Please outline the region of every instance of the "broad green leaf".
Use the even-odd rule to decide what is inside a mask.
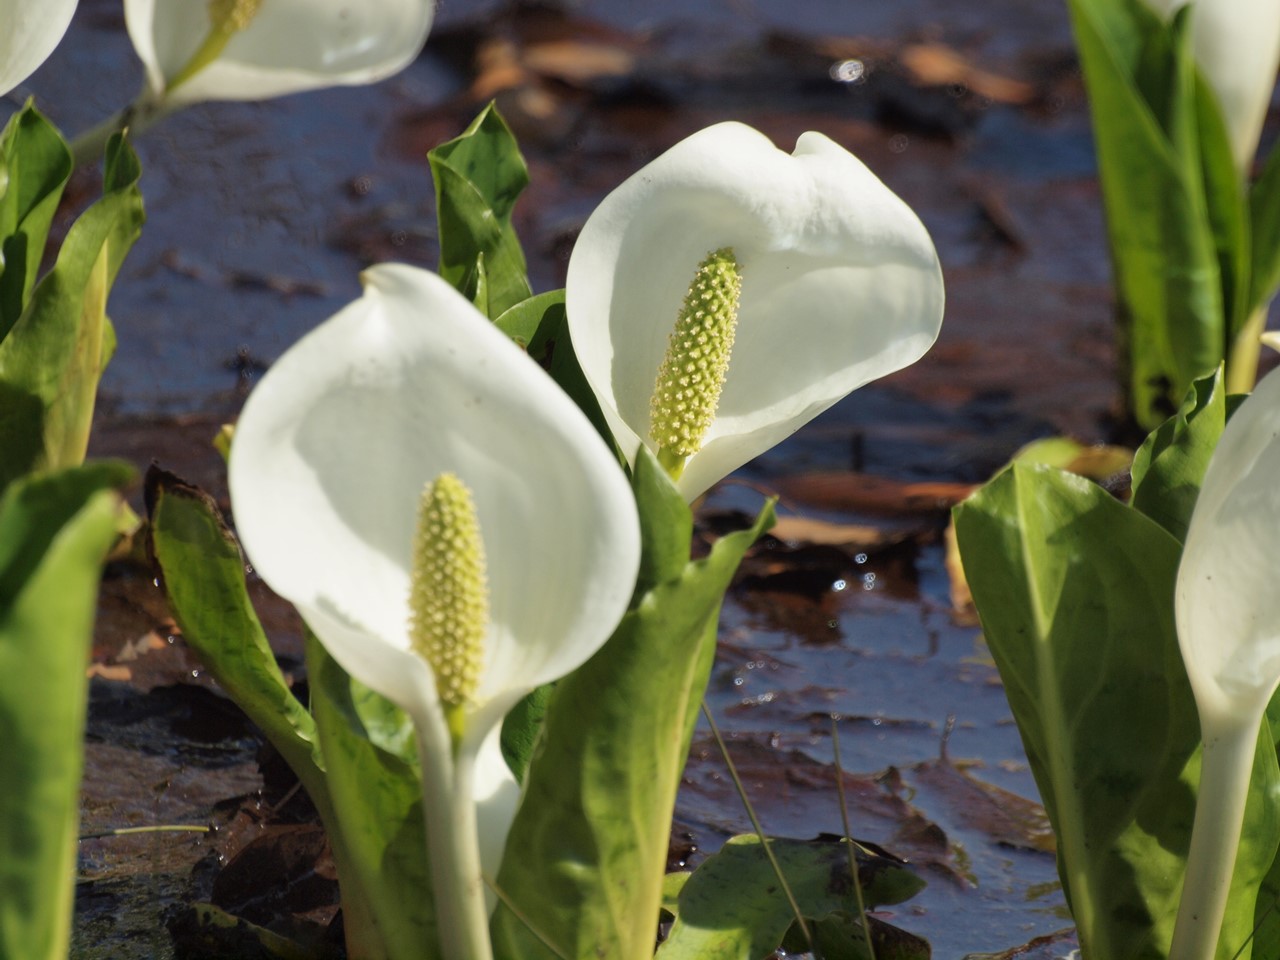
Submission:
[[[1059,870],[1085,956],[1156,960],[1167,955],[1193,817],[1199,758],[1197,713],[1182,664],[1173,619],[1173,592],[1181,545],[1157,523],[1087,481],[1049,468],[1014,465],[955,510],[956,530],[973,594],[1038,786],[1058,839]],[[1274,744],[1260,737],[1254,784],[1218,959],[1232,958],[1251,930],[1257,887],[1273,859],[1279,837],[1262,801],[1278,779]]]
[[[497,884],[535,928],[566,957],[637,960],[650,958],[661,904],[671,814],[693,727],[712,663],[720,603],[743,553],[772,520],[772,506],[766,507],[752,529],[720,538],[706,558],[689,563],[688,507],[649,454],[642,450],[633,480],[641,518],[644,557],[641,588],[614,635],[595,657],[557,684],[550,698],[542,739],[526,774],[524,797],[509,837]],[[510,959],[554,956],[510,909],[499,905],[492,922],[496,955]],[[678,550],[670,532],[672,515],[685,518]]]
[[[33,288],[43,256],[52,219],[74,166],[69,148],[55,128],[33,106],[29,104],[11,118],[0,137],[0,169],[6,172],[6,184],[0,190],[0,341],[4,338],[20,316]]]
[[[763,960],[780,947],[795,917],[757,836],[749,835],[730,838],[722,849],[698,867],[679,891],[675,922],[668,937],[657,953],[658,960]],[[848,859],[847,841],[810,841],[771,838],[769,845],[804,917],[817,921],[838,913],[856,917],[859,912]],[[916,894],[926,884],[908,868],[889,859],[868,854],[856,847],[863,898],[866,908],[903,902]]]
[[[84,458],[99,379],[115,341],[105,311],[108,292],[125,254],[139,234],[143,220],[142,198],[137,186],[137,158],[118,135],[109,143],[103,196],[78,219],[69,232],[53,269],[40,281],[16,323],[0,345],[0,461],[0,487],[26,471],[75,465]]]
[[[358,735],[338,728],[345,722],[335,711],[332,698],[317,689],[317,669],[312,665],[313,697],[318,707],[316,720],[293,695],[280,670],[247,593],[244,561],[239,546],[207,494],[154,467],[147,476],[147,498],[151,527],[151,552],[159,567],[169,604],[186,640],[218,683],[262,730],[304,785],[324,822],[338,869],[343,900],[344,924],[353,957],[386,958],[413,955],[401,945],[398,953],[391,948],[406,921],[380,915],[373,905],[380,890],[368,887],[367,853],[360,824],[352,830],[349,796],[353,783],[386,792],[372,801],[394,805],[396,792],[370,774],[349,784],[339,778],[350,773],[350,763],[341,764],[339,777],[326,777],[326,758],[320,744],[323,721],[329,721],[328,736],[340,761],[348,760],[347,739]],[[385,742],[395,740],[392,721],[369,724]],[[366,742],[360,750],[377,753],[379,749]],[[353,695],[345,691],[339,705],[346,705]]]
[[[1139,424],[1151,430],[1174,410],[1193,379],[1208,372],[1222,360],[1227,329],[1218,252],[1206,202],[1200,150],[1184,145],[1196,106],[1194,77],[1185,41],[1168,43],[1170,54],[1181,59],[1177,68],[1164,71],[1173,81],[1162,92],[1165,98],[1158,117],[1139,80],[1150,86],[1154,81],[1152,37],[1166,27],[1138,0],[1068,0],[1090,101],[1117,293],[1130,406]]]
[[[1249,196],[1251,237],[1251,262],[1249,307],[1258,307],[1270,301],[1280,286],[1280,150],[1272,149],[1260,175],[1251,188]]]
[[[170,608],[188,644],[221,687],[260,729],[294,771],[320,810],[328,806],[326,786],[314,720],[292,692],[277,663],[247,591],[244,560],[238,544],[213,500],[204,492],[153,466],[146,478],[146,497],[150,522],[150,549],[159,570]]]
[[[1132,506],[1159,524],[1180,542],[1184,539],[1203,476],[1227,420],[1226,392],[1223,368],[1219,367],[1216,373],[1196,380],[1179,410],[1147,437],[1135,454],[1132,469]]]
[[[493,319],[531,295],[525,259],[510,219],[515,201],[528,183],[527,166],[509,129],[491,103],[460,136],[430,151],[428,157],[435,185],[440,251],[439,274],[482,308]]]
[[[308,631],[307,662],[312,684],[312,705],[320,735],[335,818],[325,823],[338,863],[349,957],[361,960],[430,960],[439,954],[426,849],[421,786],[416,766],[406,761],[402,748],[412,752],[408,738],[399,735],[405,724],[395,708],[352,680]],[[393,752],[377,744],[398,744]]]
[[[130,481],[133,470],[121,464],[97,464],[74,470],[26,478],[10,485],[0,499],[0,742],[0,888],[0,956],[33,960],[63,960],[67,954],[71,929],[87,692],[87,666],[101,570],[107,552],[118,533],[122,501],[113,488]]]
[[[865,945],[865,937],[857,920],[847,913],[836,913],[811,924],[811,932],[819,955],[825,960],[930,960],[932,952],[929,942],[873,916],[865,916],[864,920],[868,925],[875,955],[868,954]],[[799,934],[798,925],[794,925],[788,936],[791,941]],[[795,941],[798,947],[802,941]]]

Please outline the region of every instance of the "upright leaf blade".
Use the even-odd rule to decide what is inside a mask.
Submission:
[[[0,137],[0,167],[6,182],[0,189],[0,340],[4,339],[22,312],[37,278],[53,216],[74,166],[69,148],[55,128],[29,104],[11,118]]]
[[[1044,803],[1059,841],[1059,870],[1086,956],[1157,960],[1168,953],[1192,822],[1199,761],[1197,713],[1182,663],[1173,622],[1173,591],[1181,546],[1163,528],[1087,481],[1050,469],[1013,465],[956,510],[956,527],[970,584]],[[1251,929],[1257,889],[1276,852],[1277,834],[1263,806],[1278,777],[1273,744],[1260,738],[1246,831],[1238,859],[1231,904],[1218,951],[1219,960],[1233,957]]]
[[[1223,368],[1219,367],[1215,374],[1195,380],[1179,411],[1146,438],[1135,454],[1132,469],[1132,506],[1153,519],[1180,542],[1184,539],[1205,470],[1226,422],[1228,410]]]
[[[1139,424],[1151,430],[1174,410],[1193,379],[1208,372],[1222,360],[1228,330],[1215,237],[1206,202],[1200,151],[1184,132],[1196,108],[1191,64],[1167,73],[1184,87],[1164,91],[1173,97],[1157,117],[1138,78],[1150,78],[1148,38],[1165,26],[1138,0],[1069,0],[1072,22],[1089,95],[1119,304],[1122,344],[1130,406]],[[1190,57],[1185,43],[1171,43],[1171,56]]]
[[[526,774],[524,797],[509,837],[497,885],[544,936],[569,957],[649,959],[658,920],[671,814],[695,719],[713,659],[720,602],[744,551],[773,520],[768,506],[753,529],[721,538],[706,558],[689,564],[687,533],[677,552],[669,534],[672,510],[689,515],[681,497],[643,450],[634,482],[641,514],[645,577],[655,582],[642,589],[611,639],[595,657],[557,684],[549,702],[542,741]],[[554,956],[511,910],[500,905],[491,922],[496,954],[510,959]]]
[[[104,196],[79,218],[65,240],[54,268],[40,282],[7,337],[0,342],[0,448],[6,455],[0,462],[0,487],[24,472],[78,464],[83,458],[87,445],[97,386],[115,340],[104,310],[108,292],[126,252],[139,235],[144,217],[141,194],[137,185],[138,165],[125,141],[116,136],[109,147]]]
[[[27,479],[11,485],[0,500],[0,743],[0,780],[5,784],[0,793],[0,956],[38,960],[62,960],[67,954],[71,925],[87,682],[86,669],[102,562],[119,529],[122,500],[112,488],[131,477],[130,469],[116,463]]]
[[[479,115],[462,135],[430,151],[428,157],[435,185],[440,248],[439,273],[493,319],[530,296],[526,262],[511,220],[512,207],[528,182],[528,171],[512,133],[492,103]]]

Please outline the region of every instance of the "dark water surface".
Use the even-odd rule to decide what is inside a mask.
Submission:
[[[885,917],[930,940],[939,959],[1007,948],[1067,925],[1054,867],[1032,809],[986,786],[1034,799],[1035,789],[994,668],[971,618],[953,609],[942,543],[944,509],[869,510],[858,473],[904,482],[979,483],[1029,439],[1061,431],[1093,443],[1106,436],[1114,366],[1105,244],[1086,113],[1063,4],[1055,0],[1008,0],[972,5],[929,0],[725,0],[585,1],[560,10],[446,2],[425,54],[402,75],[373,88],[331,90],[264,103],[198,105],[140,139],[149,221],[110,302],[121,345],[103,383],[96,451],[161,462],[225,497],[218,460],[206,444],[220,421],[233,417],[254,377],[301,335],[358,294],[358,270],[387,258],[434,266],[436,229],[424,151],[459,132],[493,91],[525,146],[533,181],[516,213],[537,291],[559,286],[575,232],[606,190],[686,134],[723,118],[750,122],[787,147],[802,130],[820,129],[855,152],[918,212],[936,239],[946,274],[949,307],[940,342],[917,366],[862,390],[713,493],[701,512],[708,531],[760,506],[760,490],[784,490],[783,514],[875,527],[876,535],[833,544],[777,543],[757,551],[726,606],[710,700],[768,831],[799,837],[840,830],[830,716],[835,714],[853,808],[853,832],[917,862],[930,887]],[[277,822],[283,790],[260,795],[256,737],[211,690],[174,635],[154,585],[135,568],[118,568],[106,582],[95,662],[85,797],[85,831],[158,823],[219,824],[219,832],[84,841],[77,953],[85,957],[170,956],[161,912],[210,891],[222,858]],[[25,90],[70,134],[125,104],[142,81],[115,0],[83,0],[69,38]],[[700,730],[677,814],[676,838],[694,858],[748,827],[716,751]],[[297,665],[297,624],[277,610],[269,621],[287,664]],[[292,909],[322,922],[333,913],[322,895]],[[846,474],[824,487],[816,496],[815,472]],[[89,174],[73,185],[87,197],[97,187]]]

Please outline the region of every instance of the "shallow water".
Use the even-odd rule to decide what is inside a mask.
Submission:
[[[605,191],[682,136],[721,118],[748,121],[787,146],[805,129],[820,129],[854,151],[917,211],[934,236],[947,274],[948,312],[940,342],[920,364],[857,393],[713,493],[701,512],[707,528],[760,506],[760,490],[784,489],[782,512],[880,529],[882,542],[863,548],[780,544],[757,552],[728,601],[709,699],[768,831],[797,837],[839,831],[830,715],[837,714],[840,752],[854,794],[853,833],[917,861],[930,887],[890,919],[930,940],[939,959],[1007,948],[1067,925],[1051,854],[1038,850],[1028,811],[974,781],[1034,799],[1036,793],[995,672],[975,626],[953,611],[942,553],[943,510],[877,514],[860,505],[861,473],[902,481],[980,482],[1029,439],[1059,431],[1101,441],[1115,397],[1108,269],[1087,115],[1063,5],[1055,0],[986,3],[742,0],[634,3],[585,0],[564,13],[445,3],[427,53],[401,76],[376,87],[321,92],[267,103],[201,105],[167,121],[139,140],[149,220],[110,301],[121,345],[103,383],[96,450],[173,468],[225,498],[219,462],[206,443],[220,421],[233,416],[256,375],[299,336],[358,294],[358,269],[383,258],[433,265],[435,225],[425,149],[458,133],[480,105],[492,76],[468,67],[477,48],[515,59],[524,80],[497,94],[527,153],[533,182],[516,212],[537,291],[559,286],[575,231]],[[262,806],[253,733],[231,723],[199,734],[223,708],[165,627],[164,607],[147,577],[122,569],[107,579],[95,661],[116,671],[93,681],[84,829],[177,822],[221,824],[222,833],[99,839],[83,845],[78,956],[169,956],[160,917],[170,905],[206,895],[225,856],[246,843],[245,810]],[[83,0],[69,39],[27,87],[68,133],[125,104],[141,81],[115,0]],[[714,748],[700,731],[677,813],[676,834],[696,855],[749,828]],[[849,497],[805,498],[814,472],[845,471]],[[297,658],[297,624],[277,609],[270,620],[280,651]],[[96,187],[88,174],[72,185],[86,199]],[[588,77],[573,73],[583,63],[604,64]],[[153,637],[128,661],[120,650]]]

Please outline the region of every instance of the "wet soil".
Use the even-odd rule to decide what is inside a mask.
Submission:
[[[263,104],[201,105],[169,120],[139,141],[150,220],[112,295],[120,348],[104,380],[93,453],[163,464],[226,500],[221,465],[208,440],[235,412],[257,375],[294,340],[358,293],[358,269],[384,258],[434,265],[434,219],[424,151],[459,132],[483,101],[495,96],[523,142],[533,181],[516,212],[536,291],[560,286],[575,232],[604,192],[682,136],[719,119],[742,119],[788,146],[803,129],[820,129],[856,153],[917,211],[935,238],[947,276],[948,310],[939,344],[916,366],[862,390],[712,492],[699,512],[706,537],[757,510],[763,493],[780,492],[788,527],[754,551],[725,607],[720,652],[708,697],[767,831],[799,838],[841,830],[833,755],[837,735],[855,833],[916,863],[930,887],[884,916],[930,941],[939,959],[1002,950],[1069,926],[1036,793],[998,678],[970,611],[953,604],[944,548],[945,510],[958,488],[984,480],[1026,441],[1057,432],[1095,443],[1111,436],[1115,364],[1105,243],[1086,107],[1060,0],[994,0],[990,3],[740,0],[696,2],[585,0],[568,8],[444,3],[427,52],[401,76],[373,88],[326,91]],[[85,957],[173,956],[165,924],[196,898],[282,922],[323,926],[334,916],[331,868],[286,775],[260,763],[260,740],[187,655],[147,570],[123,562],[107,570],[94,657],[83,832],[168,823],[216,828],[210,833],[159,833],[83,841],[74,954]],[[28,86],[57,124],[74,133],[125,103],[141,83],[115,0],[83,0],[67,42]],[[693,861],[750,825],[704,730],[697,733],[673,832],[674,859]],[[297,620],[262,592],[272,639],[288,669],[300,666]],[[217,878],[257,843],[275,867],[254,870],[290,900]],[[1063,956],[1070,941],[1050,940],[1029,956]],[[95,178],[83,174],[72,191],[90,197]]]

